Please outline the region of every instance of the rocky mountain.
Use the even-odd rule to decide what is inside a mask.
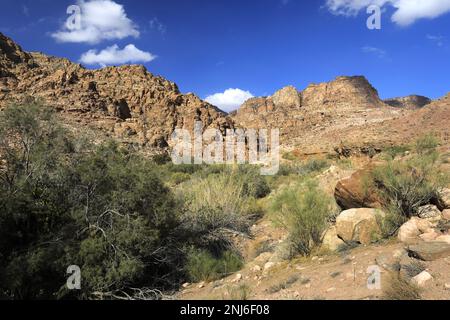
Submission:
[[[318,84],[312,84],[302,91],[290,86],[282,89],[270,97],[249,99],[233,116],[237,126],[250,127],[282,127],[281,133],[283,146],[288,149],[293,149],[302,155],[324,154],[343,149],[350,149],[359,152],[370,152],[379,148],[390,141],[380,139],[383,134],[367,129],[390,120],[404,118],[416,108],[398,108],[381,100],[376,89],[363,76],[339,77],[330,82]],[[399,100],[409,105],[415,100],[411,99]]]
[[[432,102],[427,98],[419,96],[381,100],[376,89],[363,76],[339,77],[330,82],[310,85],[301,92],[292,86],[285,87],[268,97],[253,98],[247,101],[235,112],[229,115],[192,94],[182,94],[175,83],[150,73],[142,66],[132,65],[91,70],[62,58],[51,57],[41,53],[24,51],[12,40],[0,33],[0,109],[11,103],[19,103],[31,97],[38,99],[58,110],[69,127],[77,131],[81,128],[92,129],[96,138],[113,137],[124,143],[152,149],[166,148],[171,145],[170,137],[174,129],[181,128],[192,130],[195,121],[202,121],[204,128],[219,128],[223,133],[228,128],[280,128],[282,148],[305,156],[338,152],[371,152],[386,145],[404,143],[425,130],[436,130],[448,141],[448,119],[450,104],[448,97]]]
[[[142,66],[109,67],[98,70],[89,70],[68,60],[47,56],[41,53],[28,53],[6,36],[0,34],[0,108],[14,102],[20,102],[30,97],[39,99],[56,108],[72,127],[87,126],[106,136],[116,137],[125,143],[137,144],[144,146],[165,148],[169,145],[170,136],[175,128],[184,128],[192,130],[195,121],[202,121],[205,127],[217,127],[223,131],[232,126],[232,122],[222,111],[192,94],[187,95],[181,94],[175,83],[150,73]]]
[[[391,106],[395,107],[413,109],[419,109],[427,105],[433,101],[427,97],[415,95],[405,97],[395,98],[384,100],[385,103]]]

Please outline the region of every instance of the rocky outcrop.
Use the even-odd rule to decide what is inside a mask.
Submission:
[[[361,154],[366,150],[377,150],[379,142],[376,136],[369,134],[358,134],[357,132],[366,128],[370,124],[374,124],[393,119],[411,111],[392,107],[385,103],[379,98],[378,93],[368,81],[362,75],[352,77],[339,77],[330,82],[310,85],[302,91],[298,91],[292,86],[284,88],[269,97],[253,98],[244,103],[240,109],[232,115],[237,126],[253,128],[279,128],[281,132],[281,143],[287,147],[295,147],[299,154],[310,155],[329,153],[334,153],[336,149],[341,147],[358,150]]]
[[[395,98],[384,100],[385,103],[393,107],[409,109],[418,109],[422,108],[432,102],[432,100],[426,97],[417,95],[413,95],[405,97]]]
[[[10,39],[0,34],[0,108],[12,102],[20,102],[31,96],[57,109],[72,127],[89,126],[106,136],[112,136],[126,143],[138,144],[142,146],[164,148],[170,144],[170,137],[175,128],[193,129],[195,121],[201,121],[205,129],[209,127],[218,128],[223,132],[232,126],[232,121],[222,111],[192,94],[186,95],[182,94],[174,83],[150,73],[142,66],[109,67],[98,70],[89,70],[66,59],[50,57],[40,53],[26,53]]]

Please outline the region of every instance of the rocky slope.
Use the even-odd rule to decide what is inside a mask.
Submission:
[[[76,127],[86,125],[106,136],[112,136],[124,142],[153,147],[167,147],[174,128],[184,128],[192,130],[195,120],[203,121],[204,127],[217,127],[223,131],[233,124],[224,112],[193,95],[182,95],[175,84],[161,77],[152,75],[142,66],[109,67],[98,70],[89,70],[66,59],[50,57],[40,53],[26,53],[10,39],[0,33],[0,108],[12,102],[20,102],[30,97],[41,99],[47,104],[56,108],[70,124]]]

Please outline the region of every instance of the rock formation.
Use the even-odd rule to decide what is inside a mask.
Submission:
[[[142,66],[133,66],[109,67],[98,70],[89,70],[66,59],[50,57],[40,53],[26,53],[10,39],[0,34],[0,108],[14,102],[20,102],[31,96],[36,99],[40,99],[60,112],[67,121],[75,127],[86,125],[108,136],[117,138],[126,143],[133,143],[145,146],[164,148],[168,146],[170,136],[175,128],[193,129],[195,121],[202,121],[205,128],[214,127],[224,131],[232,126],[232,122],[222,111],[192,94],[186,95],[181,94],[176,84],[161,77],[152,75]]]
[[[335,153],[346,156],[356,152],[370,154],[378,151],[386,145],[403,144],[428,131],[436,131],[446,144],[449,140],[448,127],[450,112],[450,95],[440,100],[432,101],[424,97],[413,96],[382,101],[371,84],[363,76],[339,77],[328,83],[312,84],[300,92],[294,86],[285,87],[269,97],[252,98],[243,104],[241,108],[229,115],[192,94],[182,94],[175,83],[150,73],[142,66],[133,65],[89,70],[66,59],[51,57],[40,53],[23,51],[14,41],[0,33],[0,109],[12,103],[19,103],[31,97],[39,99],[59,111],[68,127],[74,130],[92,129],[97,140],[112,137],[126,144],[158,149],[170,146],[170,137],[175,128],[193,129],[195,121],[201,121],[204,128],[217,128],[224,133],[226,129],[235,127],[248,128],[280,128],[282,148],[304,156]]]
[[[396,107],[410,109],[419,109],[427,105],[433,101],[427,97],[415,95],[405,97],[395,98],[384,100],[385,103],[391,106]]]

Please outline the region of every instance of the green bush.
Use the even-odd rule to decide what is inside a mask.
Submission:
[[[191,249],[187,256],[186,270],[191,282],[212,281],[223,278],[241,269],[243,265],[243,261],[240,256],[231,251],[225,251],[220,256],[216,257],[207,251],[205,250]]]
[[[248,235],[250,226],[253,220],[260,214],[260,210],[256,204],[254,199],[244,194],[245,186],[242,180],[237,178],[232,174],[223,173],[218,175],[211,175],[203,179],[193,179],[181,185],[178,189],[177,193],[180,201],[184,203],[183,210],[181,215],[182,225],[184,232],[189,235],[188,237],[202,246],[217,250],[222,250],[232,246],[232,236],[236,234]]]
[[[436,158],[434,154],[430,155],[424,155],[405,161],[400,162],[396,161],[390,161],[386,164],[375,169],[373,173],[373,179],[377,188],[382,196],[387,207],[391,210],[407,218],[416,215],[419,207],[427,204],[436,197],[441,186],[444,182],[440,180],[441,175],[435,166]]]
[[[242,181],[243,187],[243,192],[244,196],[252,197],[256,199],[260,199],[265,197],[270,194],[271,190],[265,176],[260,175],[260,169],[255,166],[248,166],[242,165],[237,168],[237,170],[229,169],[225,172],[229,172],[236,180]]]
[[[434,152],[441,142],[439,140],[434,134],[430,133],[423,136],[418,139],[417,140],[415,144],[415,151],[420,155],[428,154]]]
[[[329,167],[329,164],[327,160],[323,159],[314,159],[307,162],[307,163],[302,166],[301,171],[302,174],[308,174],[318,172],[320,172]]]
[[[393,146],[385,149],[384,152],[388,155],[389,159],[391,159],[393,160],[399,156],[402,156],[406,154],[406,152],[411,151],[411,147],[407,145],[402,145],[400,146]]]
[[[286,188],[276,195],[271,206],[271,213],[275,220],[288,231],[288,256],[292,257],[299,253],[303,255],[309,255],[314,247],[320,243],[322,235],[328,224],[328,220],[332,215],[332,201],[328,195],[318,189],[317,184],[311,181],[307,181],[306,183],[297,185],[293,187]]]
[[[94,292],[126,292],[133,287],[167,288],[169,283],[176,285],[181,259],[174,243],[173,231],[178,226],[174,197],[158,178],[152,163],[111,143],[94,147],[87,145],[77,146],[70,134],[61,128],[55,115],[46,108],[37,104],[9,107],[0,114],[0,205],[0,291],[15,299],[91,298]],[[69,265],[78,265],[82,269],[82,291],[69,291],[65,289],[66,270]]]

